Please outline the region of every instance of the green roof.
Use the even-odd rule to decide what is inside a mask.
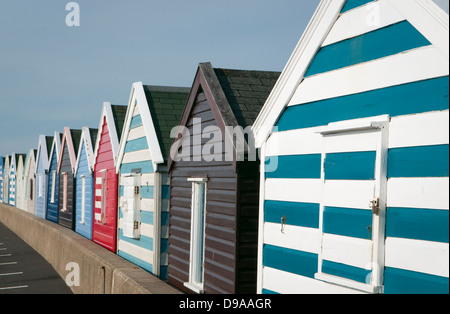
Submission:
[[[143,85],[151,115],[164,159],[167,160],[173,140],[170,135],[172,128],[179,125],[186,103],[188,97],[190,92],[190,88],[180,87],[173,87],[155,86]]]
[[[120,141],[122,133],[128,106],[120,105],[111,105],[112,112],[117,134],[119,141]]]

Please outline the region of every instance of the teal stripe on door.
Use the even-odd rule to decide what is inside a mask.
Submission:
[[[424,209],[414,208],[404,208],[388,207],[386,214],[386,237],[392,237],[430,241],[449,243],[449,211],[447,210]]]
[[[266,200],[264,204],[264,221],[274,223],[281,223],[281,218],[286,216],[286,224],[288,225],[305,227],[314,228],[319,228],[320,204],[310,203],[304,203],[290,202]]]
[[[301,155],[279,156],[268,157],[265,162],[266,168],[274,169],[274,171],[266,171],[265,174],[266,178],[321,178],[321,154],[309,154],[307,155]]]
[[[449,177],[449,144],[446,145],[421,146],[419,147],[409,147],[389,149],[388,156],[388,178],[397,177]]]
[[[449,76],[442,77],[389,87],[361,93],[345,96],[299,105],[287,107],[277,123],[278,131],[283,131],[327,125],[328,123],[360,118],[389,114],[392,117],[410,114],[449,109]]]
[[[149,148],[148,145],[147,138],[145,137],[141,137],[143,138],[140,138],[128,141],[125,146],[124,152],[126,153],[131,152],[142,150]]]
[[[358,238],[372,240],[372,211],[370,210],[345,208],[331,207],[325,207],[323,214],[323,232],[325,233],[338,235]]]
[[[314,75],[350,66],[389,56],[420,47],[426,46],[431,44],[424,36],[407,21],[403,21],[374,31],[323,47],[319,50],[306,73],[305,77]]]
[[[326,260],[323,260],[322,265],[322,272],[327,274],[345,278],[356,281],[362,283],[366,283],[367,278],[370,274],[372,270],[368,270],[344,264],[334,262]]]
[[[266,244],[265,243],[263,250],[263,266],[265,266],[295,274],[307,277],[314,278],[314,274],[317,272],[318,258],[317,254],[289,249]]]
[[[334,153],[330,153],[326,155],[324,164],[325,176],[325,180],[373,180],[375,177],[375,167],[376,151],[368,151],[366,152],[356,152]]]

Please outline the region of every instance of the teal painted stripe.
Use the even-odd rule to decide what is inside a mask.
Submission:
[[[326,260],[323,260],[322,265],[322,272],[327,274],[345,278],[359,282],[366,283],[366,279],[370,274],[372,270],[368,270],[352,266],[334,262]]]
[[[133,117],[131,121],[130,128],[131,129],[133,129],[142,125],[142,120],[141,115],[137,115]]]
[[[169,226],[169,219],[170,215],[169,212],[161,212],[161,225],[165,226]]]
[[[367,152],[335,153],[326,154],[324,165],[325,175],[325,180],[373,180],[375,177],[375,167],[376,151],[369,151]]]
[[[361,6],[373,1],[374,0],[347,0],[341,12],[342,13],[343,13]]]
[[[130,163],[123,163],[120,167],[120,172],[121,174],[125,174],[132,173],[133,168],[134,169],[140,169],[141,173],[154,173],[154,171],[152,163],[149,159],[145,161]]]
[[[265,266],[307,277],[314,278],[314,274],[317,272],[318,258],[317,254],[289,249],[265,244],[263,250],[263,266]]]
[[[141,198],[148,199],[154,199],[154,186],[141,186],[140,194]]]
[[[140,222],[143,223],[153,225],[154,220],[153,216],[153,212],[147,211],[140,211]],[[123,210],[119,210],[119,218],[122,219],[123,217],[122,211]],[[118,208],[120,209],[120,207]]]
[[[281,223],[281,218],[286,216],[286,224],[289,225],[313,228],[319,228],[320,204],[308,203],[303,203],[289,202],[266,200],[264,206],[264,218],[265,222],[277,223]]]
[[[447,210],[424,209],[412,208],[404,208],[388,207],[386,214],[386,237],[392,237],[403,238],[438,242],[449,243],[449,211]]]
[[[386,267],[384,277],[384,293],[387,294],[449,294],[449,278],[432,275],[394,268]]]
[[[357,238],[366,239],[372,239],[372,213],[370,210],[330,207],[325,207],[323,215],[323,232],[326,233]]]
[[[417,147],[410,147],[390,149],[388,153],[388,178],[397,177],[449,177],[449,144],[446,145],[423,146]]]
[[[153,251],[153,238],[148,237],[141,235],[139,239],[135,239],[126,237],[123,234],[123,230],[119,228],[118,231],[119,240],[130,243],[144,249],[148,250]]]
[[[388,114],[392,117],[410,114],[449,109],[449,76],[394,86],[356,94],[329,99],[300,105],[287,107],[277,123],[278,131],[283,131],[306,128],[325,125],[332,122],[375,116],[384,114]]]
[[[169,239],[161,239],[161,247],[160,249],[162,253],[164,253],[168,252],[169,245],[168,240]]]
[[[168,266],[160,266],[160,274],[159,278],[164,281],[166,281],[168,277]]]
[[[169,199],[170,197],[170,186],[168,185],[162,185],[161,198],[164,199]]]
[[[268,171],[266,170],[265,174],[266,178],[321,178],[321,154],[309,154],[307,155],[274,156],[266,158],[265,165],[265,169],[274,169],[274,171]]]
[[[280,294],[280,293],[270,290],[266,289],[262,289],[262,294]]]
[[[147,138],[146,137],[142,137],[142,138],[135,139],[127,142],[125,146],[124,152],[127,153],[142,150],[150,148],[148,146]]]
[[[151,273],[153,272],[153,265],[144,261],[141,260],[127,253],[120,250],[118,250],[118,255],[123,258],[136,265]]]
[[[407,21],[403,21],[374,31],[333,44],[323,47],[319,50],[306,73],[305,77],[338,69],[362,63],[389,56],[419,47],[426,46],[431,44],[424,36]]]

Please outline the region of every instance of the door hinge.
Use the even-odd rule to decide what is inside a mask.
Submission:
[[[139,186],[135,186],[134,189],[135,194],[138,195],[139,195]]]
[[[134,230],[138,230],[139,226],[139,222],[138,221],[134,221]]]

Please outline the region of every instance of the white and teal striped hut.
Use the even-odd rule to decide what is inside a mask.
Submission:
[[[449,26],[448,1],[414,0],[322,0],[318,8],[253,127],[257,146],[262,150],[262,168],[260,210],[258,281],[258,293],[449,293]]]
[[[133,84],[120,142],[116,169],[119,179],[119,212],[117,254],[158,277],[163,280],[167,280],[168,250],[169,200],[169,184],[170,178],[167,172],[167,159],[173,139],[170,135],[171,129],[179,124],[190,89],[181,87],[146,86],[138,82]]]

